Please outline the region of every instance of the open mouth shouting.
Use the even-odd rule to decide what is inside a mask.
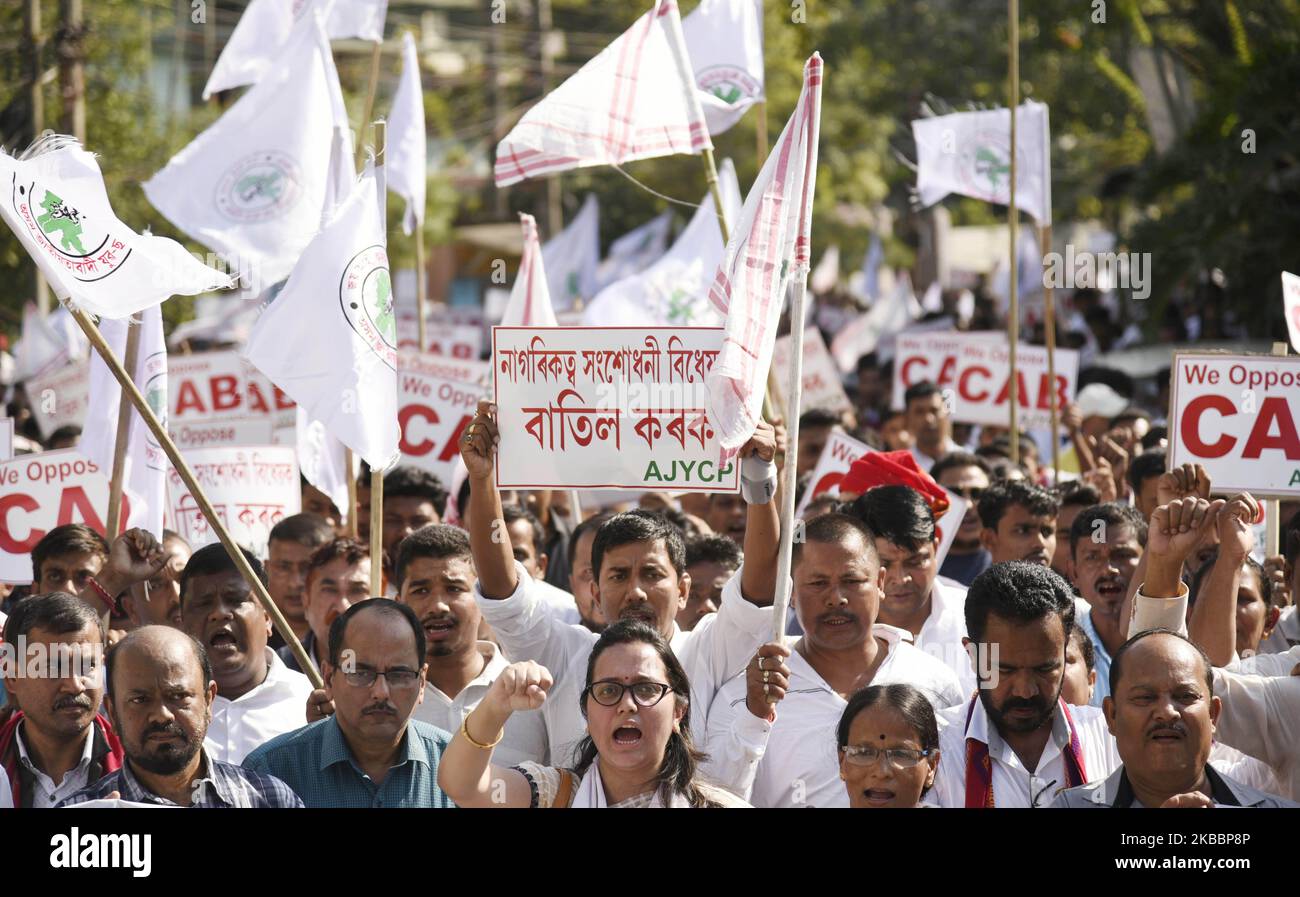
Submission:
[[[458,625],[456,619],[449,615],[444,616],[427,617],[422,620],[422,625],[428,641],[433,642],[444,641],[451,637]]]
[[[638,746],[643,739],[643,731],[636,722],[625,722],[613,731],[613,744],[618,747],[631,748]]]
[[[208,638],[207,645],[209,652],[216,656],[228,657],[240,652],[241,646],[233,628],[227,626],[213,632]]]
[[[1119,611],[1119,606],[1123,599],[1127,590],[1127,585],[1122,578],[1115,576],[1105,576],[1098,579],[1094,585],[1095,594],[1101,599],[1102,607],[1093,609],[1109,615],[1116,615]]]
[[[873,806],[880,807],[887,806],[894,801],[896,794],[893,790],[878,788],[871,788],[862,790],[862,794],[867,803]]]

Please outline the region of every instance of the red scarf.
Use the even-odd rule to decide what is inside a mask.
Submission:
[[[0,765],[9,781],[15,807],[23,806],[21,797],[20,754],[17,744],[17,729],[23,717],[22,711],[16,711],[0,729]],[[88,737],[96,738],[96,730],[102,734],[108,748],[102,757],[92,756],[92,760],[102,763],[101,777],[121,769],[124,753],[123,747],[107,719],[101,714],[95,715]]]
[[[974,738],[966,737],[966,751],[965,808],[995,808],[992,781],[992,768],[987,744]],[[1068,747],[1064,755],[1067,783],[1065,787],[1075,787],[1088,782],[1081,744],[1067,705],[1059,700],[1058,705],[1067,723],[1070,738]],[[966,719],[967,730],[978,698],[977,694],[971,701]]]

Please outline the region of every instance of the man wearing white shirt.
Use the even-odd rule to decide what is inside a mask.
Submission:
[[[963,700],[975,692],[975,675],[963,643],[966,633],[964,610],[967,588],[939,580],[937,555],[939,538],[931,508],[919,491],[902,484],[873,487],[853,502],[853,512],[874,535],[874,545],[883,575],[878,622],[906,631],[915,647],[940,660],[951,669],[959,681]]]
[[[783,645],[766,645],[745,673],[729,681],[715,698],[709,718],[704,773],[758,807],[848,807],[849,800],[839,776],[836,729],[851,694],[867,686],[906,682],[925,693],[937,710],[962,701],[956,675],[944,664],[908,643],[907,632],[876,622],[885,575],[868,529],[854,517],[832,512],[808,522],[803,539],[793,544],[793,601],[804,636],[786,639]],[[779,707],[769,701],[785,697]]]
[[[517,504],[503,505],[503,515],[515,560],[522,564],[529,575],[535,580],[544,599],[553,606],[565,623],[581,623],[581,617],[573,595],[547,582],[545,578],[549,565],[549,559],[544,550],[544,533],[542,525],[534,514]]]
[[[1261,655],[1214,669],[1214,692],[1223,706],[1215,727],[1218,740],[1270,765],[1287,797],[1300,801],[1300,676],[1284,674],[1289,664],[1300,663],[1300,648],[1278,655]],[[1130,638],[1150,629],[1163,628],[1186,634],[1188,587],[1180,580],[1184,563],[1221,514],[1229,515],[1241,531],[1249,530],[1258,510],[1253,498],[1241,494],[1228,503],[1188,497],[1158,507],[1152,518],[1148,539],[1146,576],[1136,594],[1129,623]],[[1192,637],[1217,665],[1231,655],[1222,647],[1235,641],[1235,590],[1228,600],[1205,596],[1194,613]],[[1251,675],[1262,671],[1273,675]]]
[[[428,525],[407,536],[397,547],[394,569],[400,602],[414,610],[426,635],[427,677],[423,700],[415,706],[412,718],[454,734],[508,663],[494,643],[478,639],[481,617],[473,591],[475,576],[469,538],[463,530],[447,525]],[[494,755],[510,765],[528,761],[548,763],[548,744],[542,710],[512,713]]]
[[[640,619],[659,629],[689,675],[693,718],[706,720],[710,703],[722,683],[741,670],[773,629],[771,608],[775,584],[741,568],[725,591],[721,608],[689,632],[679,631],[674,618],[689,596],[690,578],[685,572],[685,547],[679,531],[649,513],[634,511],[612,517],[597,533],[592,548],[596,593],[606,620]],[[549,669],[555,681],[544,708],[552,765],[571,765],[575,749],[586,728],[579,706],[590,650],[599,636],[584,627],[563,623],[539,594],[532,580],[513,557],[504,529],[500,499],[494,481],[496,428],[489,403],[481,402],[475,419],[462,435],[461,450],[471,481],[471,541],[477,575],[476,600],[511,661],[533,660]],[[777,551],[779,524],[773,501],[749,507],[744,553],[764,570]],[[735,461],[754,453],[771,462],[777,447],[771,425],[762,424]]]
[[[1121,761],[1100,709],[1066,705],[1061,698],[1066,669],[1065,654],[1076,610],[1069,585],[1045,565],[1009,562],[995,564],[976,578],[968,592],[965,609],[969,645],[975,657],[979,688],[976,698],[940,714],[940,748],[942,756],[931,797],[943,807],[1048,807],[1059,791],[1108,776]]]
[[[268,740],[306,725],[306,703],[312,689],[306,676],[288,669],[267,643],[272,624],[268,615],[221,544],[217,543],[200,548],[188,561],[180,579],[182,629],[205,647],[210,659],[219,694],[214,698],[204,746],[213,760],[233,764],[240,764],[248,753]],[[266,581],[262,565],[251,553],[243,551],[256,576]]]
[[[933,382],[923,381],[909,386],[904,395],[904,419],[907,432],[916,440],[910,451],[920,468],[928,473],[937,461],[960,447],[951,438],[951,418],[941,390]]]

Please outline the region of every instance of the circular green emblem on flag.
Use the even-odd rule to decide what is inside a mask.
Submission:
[[[103,280],[123,265],[131,253],[125,233],[112,233],[92,217],[84,213],[60,187],[58,194],[38,181],[20,183],[15,176],[11,189],[10,205],[16,219],[24,225],[31,238],[59,269],[75,279],[86,283]]]
[[[227,217],[237,222],[254,223],[275,219],[285,214],[296,205],[302,194],[301,170],[295,159],[285,153],[273,150],[260,152],[244,157],[229,167],[218,182],[215,198],[216,206]]]
[[[349,261],[340,280],[340,307],[350,326],[365,345],[390,367],[395,369],[397,340],[394,302],[385,246],[376,244],[359,252]]]
[[[995,202],[1006,202],[1010,180],[1010,146],[1009,133],[981,132],[959,148],[957,171],[958,176],[971,195]],[[1017,160],[1023,166],[1023,157]]]
[[[711,94],[729,105],[734,105],[742,99],[756,97],[761,93],[761,85],[743,69],[733,65],[722,64],[709,67],[697,73],[697,84],[699,88]]]

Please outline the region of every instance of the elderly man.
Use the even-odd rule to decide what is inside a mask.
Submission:
[[[1022,561],[1049,566],[1053,557],[1056,543],[1056,520],[1060,500],[1052,493],[1023,481],[1003,480],[993,483],[979,500],[978,510],[982,525],[981,542],[990,553],[992,562]]]
[[[1253,789],[1221,773],[1209,761],[1222,702],[1214,695],[1212,666],[1206,654],[1183,636],[1169,630],[1157,629],[1139,633],[1116,650],[1110,670],[1110,693],[1103,705],[1108,727],[1115,737],[1122,765],[1106,779],[1069,789],[1059,796],[1053,806],[1071,808],[1098,807],[1300,807],[1288,801]]]
[[[741,670],[773,630],[771,604],[775,594],[774,577],[765,574],[777,553],[779,523],[774,502],[749,505],[744,550],[747,563],[727,584],[718,613],[706,616],[691,632],[682,632],[674,621],[688,599],[691,581],[685,570],[685,548],[680,532],[658,516],[638,510],[617,515],[598,530],[592,548],[595,592],[607,621],[633,617],[654,626],[671,646],[690,677],[692,718],[707,719],[709,706],[721,684]],[[580,708],[589,655],[598,635],[583,627],[567,624],[550,608],[499,533],[504,529],[495,479],[496,426],[486,400],[462,436],[461,451],[471,482],[470,536],[477,576],[476,601],[512,661],[534,660],[554,675],[554,690],[542,709],[548,732],[552,764],[568,765],[587,726]],[[770,463],[776,454],[777,438],[771,425],[761,424],[758,432],[742,449],[736,463],[755,452]]]
[[[211,701],[211,724],[206,726],[206,749],[215,760],[237,764],[254,748],[278,734],[296,729],[306,722],[305,704],[312,688],[303,674],[289,670],[266,642],[271,630],[271,619],[221,544],[211,544],[196,551],[181,575],[182,629],[205,648],[219,692]],[[261,563],[248,551],[243,553],[259,579],[265,576]]]
[[[412,608],[380,597],[354,604],[330,626],[328,657],[323,670],[328,696],[337,711],[332,716],[271,740],[244,759],[246,769],[276,776],[289,784],[309,807],[367,808],[374,807],[443,808],[454,806],[437,785],[438,762],[450,741],[449,733],[413,719],[411,714],[423,699],[427,671],[425,632]]]
[[[371,564],[368,547],[353,539],[340,537],[323,544],[312,554],[307,563],[305,600],[303,606],[310,629],[301,644],[316,666],[320,670],[332,622],[352,605],[370,597],[370,582]],[[276,652],[287,668],[302,673],[298,661],[289,647],[285,645]]]
[[[299,808],[303,804],[284,783],[272,777],[249,772],[211,757],[204,744],[218,688],[203,646],[179,630],[166,626],[147,626],[130,632],[110,653],[107,660],[108,711],[125,748],[124,766],[63,801],[61,807],[104,799],[115,793],[125,801],[171,806],[210,808]]]
[[[67,593],[58,592],[24,598],[6,621],[3,640],[10,652],[0,671],[19,708],[0,728],[0,764],[18,807],[50,807],[122,766],[123,748],[105,717],[98,714],[103,695],[102,667],[105,633],[99,615],[85,602]]]
[[[822,515],[806,525],[803,539],[795,542],[792,562],[793,602],[804,636],[763,646],[744,672],[720,689],[708,720],[705,774],[758,807],[848,807],[848,799],[834,750],[836,728],[852,693],[870,685],[905,683],[918,687],[937,709],[961,702],[963,695],[956,676],[944,663],[909,644],[907,631],[877,621],[889,577],[869,530],[856,517],[837,513]],[[775,580],[775,564],[764,572]],[[894,487],[877,487],[863,497]]]
[[[1120,761],[1099,708],[1068,706],[1061,698],[1067,667],[1067,645],[1075,620],[1075,603],[1068,584],[1045,565],[1011,562],[993,565],[976,579],[967,594],[965,609],[968,639],[979,682],[978,696],[940,714],[940,748],[945,761],[940,763],[932,796],[943,807],[1047,807],[1061,790],[1109,775]]]
[[[940,660],[951,669],[960,682],[962,693],[960,700],[973,694],[975,687],[974,672],[962,642],[966,634],[964,614],[966,588],[942,581],[938,575],[937,557],[939,537],[931,507],[917,490],[902,484],[873,487],[854,501],[851,513],[859,518],[874,535],[874,546],[884,575],[878,622],[906,631],[911,635],[914,646]]]

